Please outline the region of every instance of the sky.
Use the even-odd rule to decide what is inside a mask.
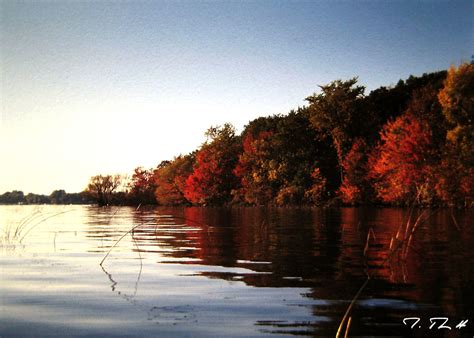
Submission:
[[[46,194],[58,189],[74,192],[83,191],[91,176],[99,174],[131,174],[135,166],[150,168],[177,155],[190,153],[205,141],[204,133],[209,127],[230,122],[240,131],[249,121],[258,117],[287,112],[305,104],[304,99],[332,80],[357,77],[368,93],[377,87],[393,85],[409,76],[445,69],[471,59],[473,52],[473,1],[240,1],[25,1],[0,0],[0,193],[13,190]]]

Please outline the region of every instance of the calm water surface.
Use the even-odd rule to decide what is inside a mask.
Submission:
[[[208,208],[170,208],[166,209],[100,208],[85,206],[0,206],[1,251],[0,262],[0,337],[120,336],[124,337],[209,336],[334,336],[346,309],[362,284],[371,277],[352,310],[350,336],[424,336],[470,337],[474,336],[474,232],[472,211],[438,211],[417,228],[406,261],[395,255],[387,261],[390,242],[401,224],[406,223],[409,211],[404,209],[367,209],[345,208],[336,209]],[[444,321],[436,321],[433,329],[429,330],[430,318],[447,316],[450,329],[437,329]],[[405,317],[419,317],[420,321],[413,329],[402,323]],[[117,241],[134,226],[133,230],[114,247],[101,267],[100,262]],[[455,328],[462,320],[468,320],[465,328]],[[14,236],[19,226],[22,232]]]

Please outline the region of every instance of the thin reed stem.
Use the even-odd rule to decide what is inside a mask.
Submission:
[[[339,338],[340,335],[345,322],[349,315],[355,303],[359,297],[362,292],[368,284],[370,280],[370,276],[368,276],[364,283],[362,285],[357,292],[353,298],[346,311],[341,321],[336,334],[336,338]]]
[[[135,284],[135,288],[133,296],[134,297],[136,296],[138,288],[138,286],[141,276],[143,268],[143,265],[142,258],[139,246],[137,240],[133,237],[133,231],[131,235],[135,245],[137,248],[137,252],[139,256],[140,262],[140,268],[136,283]]]
[[[461,230],[459,225],[454,215],[453,210],[451,207],[451,212],[450,212],[452,220],[453,220],[453,223],[459,232]]]
[[[349,333],[350,327],[352,321],[352,317],[349,317],[348,322],[347,324],[345,333],[344,338],[348,338],[349,337]]]
[[[402,246],[402,258],[405,259],[407,255],[413,236],[425,213],[425,210],[418,217],[413,226],[410,226],[416,200],[418,200],[420,194],[420,190],[410,209],[407,222],[405,226],[405,234],[403,239],[399,239],[402,229],[402,225],[399,226],[395,238],[396,243],[394,246],[394,237],[391,238],[389,253],[382,263],[382,266],[386,264],[397,250]],[[354,296],[345,313],[340,323],[336,334],[336,338],[339,338],[343,328],[348,318],[353,318],[349,316],[355,303],[371,279],[370,275],[367,275],[367,278]],[[371,228],[368,233],[364,250],[364,256],[366,255],[368,248]],[[348,321],[346,329],[346,336],[348,333],[348,326],[351,324]],[[433,213],[431,213],[423,222],[430,218]],[[408,244],[405,243],[408,239]]]
[[[99,264],[101,266],[102,266],[104,262],[110,254],[114,248],[118,245],[126,235],[132,232],[139,227],[145,224],[149,224],[152,222],[151,221],[147,222],[141,223],[132,227],[119,238],[108,251]],[[171,215],[170,217],[160,216],[157,218],[183,219],[182,220],[193,222],[206,227],[209,229],[208,225],[201,222],[190,219],[184,217],[176,216]]]
[[[369,248],[369,244],[370,236],[372,235],[375,241],[376,239],[376,238],[375,234],[372,227],[371,229],[370,227],[368,234],[367,233],[366,243],[364,249],[364,255],[365,257]]]
[[[52,215],[43,219],[32,226],[28,229],[24,235],[20,238],[19,242],[22,243],[22,242],[27,235],[35,228],[39,225],[43,223],[49,219],[57,216],[61,214],[63,214],[73,211],[71,210],[65,210],[67,211],[60,212]]]
[[[113,245],[106,254],[102,260],[99,265],[102,266],[103,263],[107,258],[111,252],[125,236],[132,232],[135,229],[145,224],[146,223],[141,223],[133,227],[123,234]]]

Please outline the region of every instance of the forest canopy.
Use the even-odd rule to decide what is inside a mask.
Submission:
[[[331,203],[354,205],[359,204],[449,206],[474,206],[474,152],[473,137],[474,65],[465,63],[448,70],[425,74],[419,77],[411,76],[391,87],[380,87],[366,95],[364,86],[358,83],[358,79],[338,80],[320,86],[320,90],[306,98],[307,105],[291,111],[287,114],[261,117],[249,122],[239,136],[231,124],[210,127],[206,134],[206,141],[191,154],[178,156],[151,169],[136,168],[129,186],[127,204],[154,203],[165,205],[187,204],[200,205],[238,204],[243,205],[317,205]]]

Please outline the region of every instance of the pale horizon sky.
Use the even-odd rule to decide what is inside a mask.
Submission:
[[[204,132],[211,126],[231,122],[239,131],[251,120],[258,117],[287,112],[304,104],[304,99],[323,85],[337,79],[346,79],[358,76],[367,93],[381,85],[390,86],[409,76],[438,71],[471,59],[473,52],[473,1],[155,1],[56,1],[26,2],[0,0],[0,100],[1,104],[0,137],[0,193],[13,190],[49,194],[58,188],[77,193],[85,188],[90,177],[97,174],[131,174],[136,166],[150,168],[177,155],[191,152],[204,141]]]

